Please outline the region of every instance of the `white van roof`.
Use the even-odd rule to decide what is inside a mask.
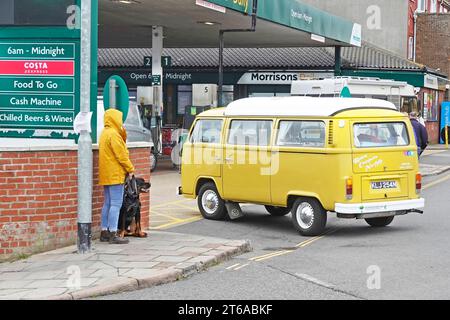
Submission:
[[[379,108],[397,110],[394,104],[387,101],[376,99],[346,98],[325,98],[303,97],[256,97],[252,98],[246,98],[234,101],[227,106],[225,110],[225,116],[332,116],[337,113],[344,110],[358,108]]]

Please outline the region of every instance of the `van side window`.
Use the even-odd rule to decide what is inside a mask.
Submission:
[[[321,121],[280,121],[278,134],[277,141],[277,145],[281,146],[304,147],[325,147],[325,123]]]
[[[228,144],[235,145],[269,146],[270,140],[272,128],[272,121],[268,120],[232,120],[228,139]]]
[[[196,123],[191,135],[190,140],[191,143],[220,143],[222,120],[208,120],[198,120]]]
[[[366,147],[379,147],[402,146],[409,145],[409,138],[406,125],[402,121],[397,123],[362,123],[354,124],[353,130],[355,147],[363,148]]]

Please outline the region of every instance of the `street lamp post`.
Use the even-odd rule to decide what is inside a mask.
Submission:
[[[92,198],[93,168],[92,139],[89,130],[82,130],[78,142],[78,213],[77,217],[78,225],[78,242],[77,240],[78,253],[88,253],[91,249],[91,243],[92,233],[91,229],[92,221]],[[89,113],[91,110],[91,49],[91,22],[92,0],[81,0],[81,48],[80,71],[81,75],[80,82],[80,113]]]

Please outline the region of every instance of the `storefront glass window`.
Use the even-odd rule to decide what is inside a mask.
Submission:
[[[438,119],[438,91],[434,91],[431,93],[424,93],[423,100],[423,116],[424,120],[429,121],[437,121]]]
[[[186,114],[185,113],[185,108],[189,106],[192,106],[192,86],[190,85],[179,85],[178,88],[177,110],[177,114],[182,115]]]
[[[232,85],[224,85],[222,88],[222,102],[224,107],[225,107],[234,100],[234,86]]]

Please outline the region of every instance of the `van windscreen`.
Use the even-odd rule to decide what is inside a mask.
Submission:
[[[360,123],[354,124],[353,130],[354,140],[354,145],[359,148],[376,147],[383,147],[404,146],[409,145],[409,137],[406,124],[403,122],[388,122],[384,123]]]

